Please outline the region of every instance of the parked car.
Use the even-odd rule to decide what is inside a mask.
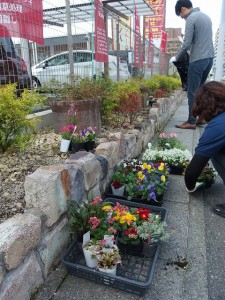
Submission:
[[[0,85],[12,83],[17,83],[17,86],[18,92],[22,92],[25,88],[31,88],[31,79],[28,73],[27,68],[27,67],[24,60],[17,53],[12,40],[11,37],[0,37]]]
[[[32,67],[32,75],[33,87],[40,87],[50,82],[53,78],[58,81],[62,83],[68,83],[69,81],[70,68],[69,61],[69,52],[67,51],[50,57],[37,64]],[[88,50],[73,50],[74,74],[77,78],[92,77],[104,74],[104,63],[92,60],[92,52]],[[117,57],[115,56],[109,55],[109,77],[116,82],[117,78]],[[130,75],[128,70],[127,61],[121,61],[119,66],[120,80],[127,80]]]

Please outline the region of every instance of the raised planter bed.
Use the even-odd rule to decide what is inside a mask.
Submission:
[[[62,261],[66,268],[69,274],[90,280],[94,282],[102,284],[128,292],[141,296],[143,295],[150,286],[152,282],[160,247],[160,242],[156,247],[156,251],[152,257],[147,257],[143,255],[138,256],[129,254],[121,250],[122,265],[117,267],[117,274],[116,276],[100,272],[97,270],[87,267],[85,261],[82,249],[79,246],[75,241],[62,257]],[[160,214],[162,221],[166,221],[167,211],[165,208],[147,205],[126,201],[116,198],[108,198],[104,201],[114,203],[119,202],[124,205],[135,207],[150,208],[151,212]]]

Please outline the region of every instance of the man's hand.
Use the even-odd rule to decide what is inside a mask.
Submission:
[[[196,182],[195,187],[193,190],[188,190],[186,187],[187,192],[192,193],[205,187],[205,183],[203,182]]]
[[[172,63],[176,62],[176,57],[175,56],[171,57],[171,58],[169,62],[170,64],[174,64]]]

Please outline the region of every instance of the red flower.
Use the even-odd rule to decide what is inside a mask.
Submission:
[[[150,210],[148,209],[139,208],[134,212],[137,214],[139,214],[140,219],[143,220],[147,220],[149,216]]]
[[[130,227],[132,228],[127,228],[129,229],[125,230],[125,235],[126,235],[131,238],[135,238],[133,237],[137,236],[137,231],[134,227]]]
[[[116,189],[117,189],[123,186],[122,185],[120,182],[116,181],[112,183],[113,187]]]
[[[137,169],[135,170],[141,171],[143,169],[139,166],[134,167]]]

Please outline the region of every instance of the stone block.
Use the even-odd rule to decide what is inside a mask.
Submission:
[[[2,265],[0,265],[0,286],[2,282],[4,277],[4,270]]]
[[[19,266],[19,265],[23,260],[30,250],[36,247],[40,239],[41,233],[41,220],[33,215],[19,215],[19,214],[14,217],[9,219],[1,224],[0,225],[0,254],[4,262],[6,270],[11,270]]]
[[[34,294],[43,283],[42,271],[37,258],[33,250],[31,253],[18,268],[8,273],[5,277],[0,287],[0,300],[30,300],[32,294]]]
[[[27,208],[39,207],[47,216],[47,226],[49,227],[53,225],[59,218],[63,213],[67,211],[68,201],[71,195],[70,192],[70,179],[68,170],[63,166],[50,166],[46,167],[42,167],[38,169],[32,174],[26,177],[25,184],[25,197]]]
[[[46,277],[53,265],[53,264],[57,257],[58,257],[68,244],[70,235],[68,225],[68,221],[65,217],[54,229],[46,233],[45,237],[43,238],[39,247],[38,250],[44,266],[44,273]]]
[[[107,159],[109,166],[108,164],[109,169],[112,169],[120,160],[120,152],[119,143],[115,141],[110,141],[112,142],[106,142],[99,145],[97,147],[95,151],[95,153],[96,155],[105,157]]]
[[[68,165],[65,165],[69,172],[70,182],[70,189],[71,199],[76,201],[78,204],[82,203],[85,197],[85,196],[84,175],[80,168],[78,168],[75,166],[71,164],[66,164]]]
[[[72,155],[66,160],[66,164],[71,164],[80,168],[84,176],[84,182],[85,190],[88,191],[102,178],[102,170],[99,162],[96,158],[94,154],[84,151],[81,153],[78,152]]]
[[[102,156],[96,156],[96,158],[99,162],[102,170],[102,175],[103,175],[101,179],[107,178],[106,177],[108,173],[108,162],[106,158]]]
[[[120,158],[122,158],[122,160],[125,156],[126,150],[126,146],[125,137],[123,133],[122,132],[119,132],[115,133],[110,133],[108,137],[108,140],[111,141],[117,141],[119,144]]]

